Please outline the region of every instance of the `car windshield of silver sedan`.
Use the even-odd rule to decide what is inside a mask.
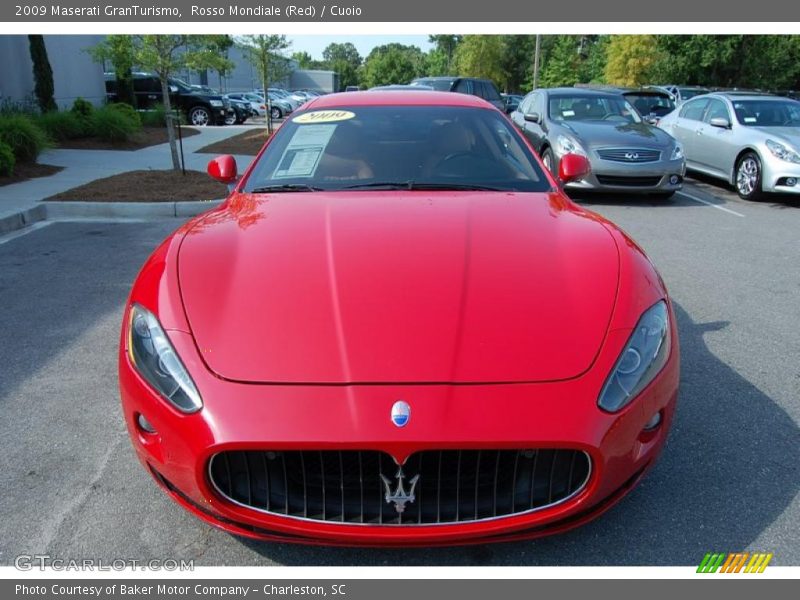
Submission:
[[[472,190],[539,192],[551,190],[551,186],[529,149],[501,113],[481,108],[450,106],[359,106],[301,112],[281,126],[254,168],[244,187],[245,192],[260,193],[350,190]]]
[[[549,102],[549,117],[555,121],[604,121],[620,123],[641,123],[641,118],[631,104],[622,97],[585,95],[576,94],[574,95],[565,95],[551,96]]]
[[[739,123],[745,126],[764,127],[800,127],[800,102],[788,100],[784,101],[776,100],[737,100],[733,104],[736,117]]]

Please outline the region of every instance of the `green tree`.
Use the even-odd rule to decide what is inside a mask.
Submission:
[[[450,75],[453,67],[453,60],[457,49],[464,37],[460,35],[429,35],[428,39],[430,43],[435,44],[435,50],[439,56],[443,57],[443,64],[437,63],[437,70],[441,70],[440,75]]]
[[[332,70],[338,73],[340,86],[344,89],[348,86],[359,85],[359,70],[362,63],[362,59],[355,46],[351,43],[346,43],[330,43],[323,51],[323,56],[327,69]]]
[[[310,54],[305,51],[300,52],[296,52],[292,53],[291,57],[298,65],[299,69],[311,69],[315,68],[314,65],[315,62]]]
[[[134,92],[132,71],[134,66],[134,47],[132,35],[109,35],[100,43],[87,49],[95,62],[103,63],[110,62],[114,71],[116,82],[117,97],[118,101],[126,103],[136,108],[137,104],[136,97]]]
[[[425,54],[417,47],[396,43],[374,47],[364,62],[362,73],[362,82],[367,87],[371,87],[392,84],[404,84],[419,76],[424,75],[426,67],[426,61]]]
[[[455,64],[459,75],[484,78],[490,79],[497,83],[504,82],[505,76],[503,65],[505,45],[501,36],[497,35],[465,35],[458,47],[455,54]]]
[[[224,88],[223,81],[235,68],[235,64],[229,57],[229,51],[234,45],[233,37],[225,34],[213,35],[193,36],[190,41],[191,47],[186,59],[186,68],[199,71],[212,70],[217,72],[220,90]]]
[[[653,35],[615,35],[610,38],[606,51],[606,62],[604,71],[606,83],[622,86],[637,87],[650,82],[654,65],[659,61],[659,50],[657,46],[657,38]]]
[[[542,55],[542,68],[540,78],[540,87],[572,86],[578,83],[602,83],[604,79],[605,54],[608,43],[605,36],[592,36],[558,35],[556,36],[543,36]]]
[[[273,72],[273,68],[279,67],[279,62],[282,58],[285,62],[283,54],[290,46],[285,35],[269,34],[271,35],[259,34],[242,36],[236,41],[244,52],[248,60],[258,73],[269,106],[268,89],[273,77],[277,78]],[[271,115],[267,114],[268,132],[272,133],[272,124]]]
[[[59,109],[54,99],[54,87],[53,74],[44,40],[42,35],[29,35],[29,49],[32,62],[34,81],[34,90],[41,112],[47,112]]]

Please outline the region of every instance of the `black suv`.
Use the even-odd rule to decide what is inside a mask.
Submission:
[[[186,117],[188,123],[195,126],[216,125],[225,124],[226,120],[230,120],[231,107],[229,101],[220,95],[208,94],[197,90],[179,79],[169,78],[170,99],[172,106],[180,109]],[[143,110],[151,109],[162,102],[161,80],[154,74],[137,72],[133,74],[133,85],[138,109]],[[117,101],[117,82],[114,73],[105,73],[106,94],[109,101]]]
[[[442,76],[418,78],[412,81],[410,85],[422,85],[431,87],[435,90],[440,91],[445,91],[469,94],[480,97],[486,100],[505,113],[506,106],[497,89],[493,82],[489,80],[467,77]]]

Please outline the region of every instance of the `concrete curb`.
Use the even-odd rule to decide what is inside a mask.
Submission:
[[[92,202],[44,201],[28,209],[0,218],[0,235],[29,226],[41,220],[75,219],[129,218],[134,219],[163,218],[177,217],[184,218],[195,216],[220,205],[223,199],[210,201],[166,202]]]

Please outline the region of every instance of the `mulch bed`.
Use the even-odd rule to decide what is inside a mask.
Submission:
[[[62,170],[64,167],[35,163],[17,163],[14,168],[14,174],[10,177],[0,176],[0,186],[3,186],[20,182],[35,178],[50,176]]]
[[[257,155],[268,138],[267,130],[264,128],[257,128],[208,145],[196,151],[200,153],[221,154]]]
[[[67,149],[92,150],[136,150],[168,142],[167,132],[166,128],[154,127],[145,127],[128,141],[124,142],[113,143],[103,140],[95,138],[82,138],[64,141],[58,144],[58,148]],[[185,138],[200,134],[199,130],[189,127],[181,127],[182,138]]]
[[[93,181],[58,194],[45,199],[49,201],[127,202],[165,202],[211,200],[223,198],[228,195],[227,186],[212,179],[206,174],[199,171],[186,171],[185,177],[180,171],[168,170],[136,170]]]

